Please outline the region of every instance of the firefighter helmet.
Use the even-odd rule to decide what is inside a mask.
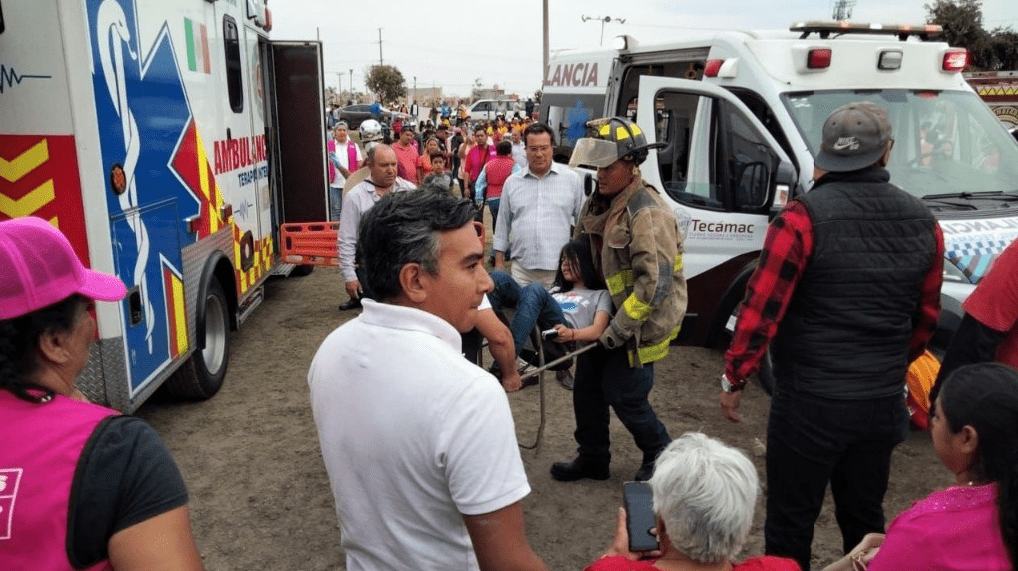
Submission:
[[[647,158],[648,150],[664,146],[663,143],[648,144],[642,129],[635,123],[622,117],[612,117],[588,122],[587,125],[595,131],[597,136],[578,139],[569,163],[570,166],[588,166],[600,168],[606,167],[619,160],[625,159],[639,165]]]

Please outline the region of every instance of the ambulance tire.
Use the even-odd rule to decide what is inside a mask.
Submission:
[[[292,270],[289,275],[292,277],[304,277],[310,275],[314,269],[314,265],[299,265]]]
[[[174,374],[166,383],[166,390],[173,396],[188,400],[206,400],[215,395],[220,389],[226,374],[230,353],[229,337],[230,325],[226,295],[217,279],[213,278],[208,281],[205,289],[204,308],[204,319],[198,322],[204,323],[205,345],[204,349],[196,349],[188,360]]]

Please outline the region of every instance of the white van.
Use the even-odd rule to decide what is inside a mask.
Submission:
[[[788,200],[812,187],[813,163],[824,119],[837,107],[856,100],[873,100],[889,110],[896,140],[890,163],[891,182],[924,200],[940,221],[946,244],[942,315],[933,348],[944,348],[962,315],[961,304],[1001,250],[1018,235],[1018,147],[961,75],[968,53],[931,40],[940,27],[888,27],[838,23],[798,23],[788,32],[705,31],[667,45],[641,46],[624,36],[618,49],[556,54],[549,64],[539,111],[557,133],[556,160],[567,161],[575,139],[585,136],[585,121],[602,116],[627,116],[641,124],[650,142],[661,141],[667,146],[651,151],[642,173],[671,203],[685,238],[684,266],[689,290],[689,307],[680,338],[681,343],[724,346],[764,239],[768,223]]]
[[[511,120],[515,112],[524,115],[523,105],[519,100],[506,99],[482,99],[473,103],[467,110],[470,121],[494,121],[499,115]]]

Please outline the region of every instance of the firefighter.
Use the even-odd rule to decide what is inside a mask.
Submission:
[[[609,406],[629,430],[643,453],[643,462],[633,479],[648,480],[652,474],[655,457],[671,442],[665,427],[658,419],[647,398],[654,382],[654,362],[667,355],[670,341],[675,338],[686,309],[687,295],[682,269],[682,243],[674,215],[655,189],[642,180],[639,167],[651,148],[638,125],[619,117],[591,122],[599,136],[578,140],[569,166],[597,167],[598,190],[585,202],[573,236],[588,239],[596,267],[606,282],[616,310],[608,327],[599,339],[599,347],[578,356],[573,399],[579,457],[570,463],[555,463],[550,470],[556,480],[569,481],[587,478],[603,480],[609,478]]]

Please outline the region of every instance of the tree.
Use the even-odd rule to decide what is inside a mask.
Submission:
[[[1005,70],[1018,68],[1018,46],[1015,42],[1018,36],[1011,28],[998,28],[988,33],[982,26],[982,0],[936,0],[933,4],[925,4],[929,22],[943,26],[945,41],[950,45],[967,49],[971,56],[970,67],[976,70]]]
[[[376,94],[379,100],[383,103],[391,103],[406,95],[405,79],[400,71],[395,66],[385,65],[376,65],[370,67],[366,75],[365,85],[370,90]]]

